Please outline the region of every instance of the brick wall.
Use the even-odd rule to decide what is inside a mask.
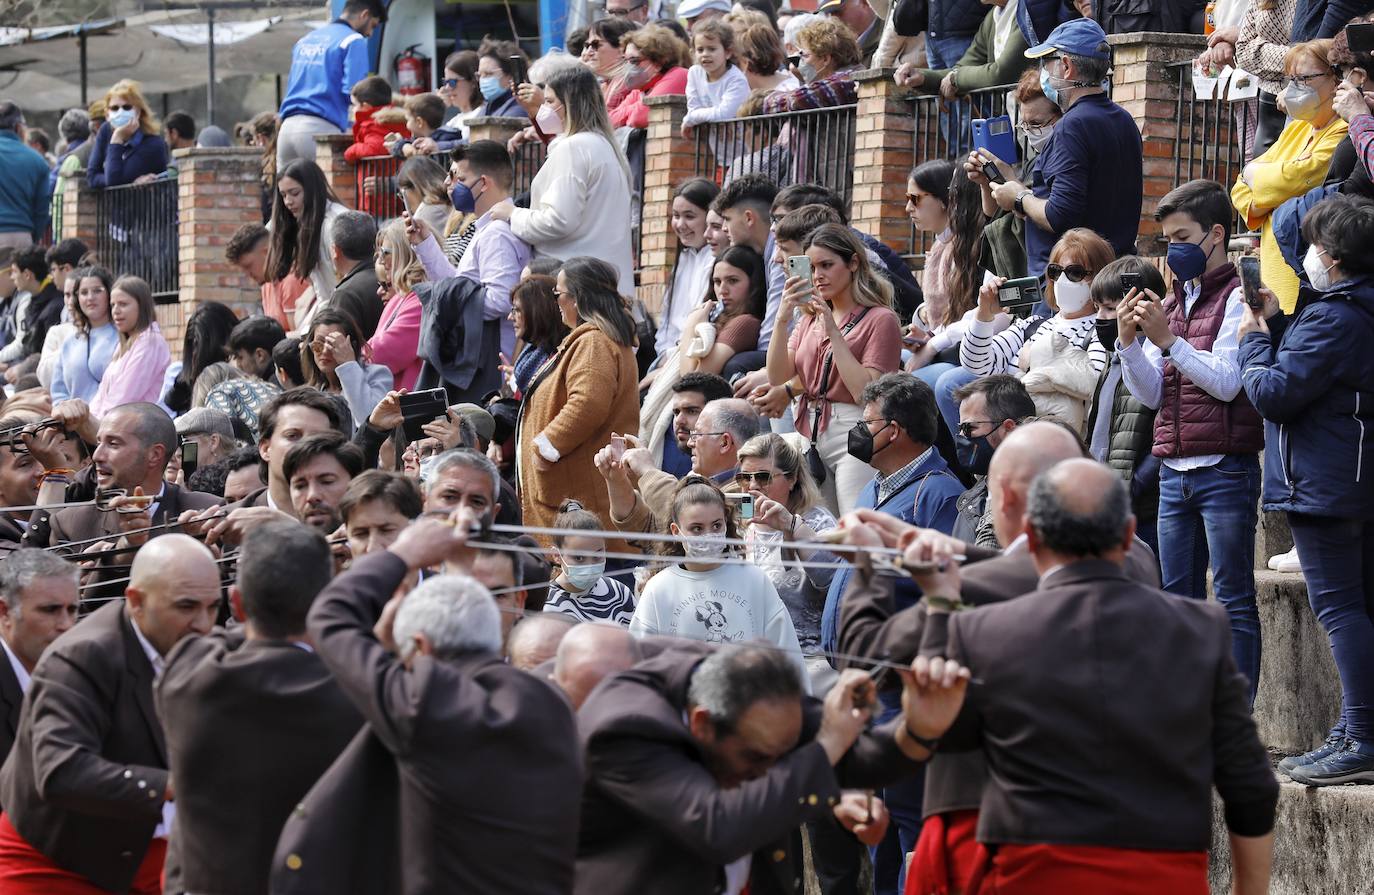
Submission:
[[[858,72],[858,100],[851,219],[853,225],[899,251],[906,251],[912,224],[905,212],[906,180],[916,161],[912,91],[893,82],[893,68]]]

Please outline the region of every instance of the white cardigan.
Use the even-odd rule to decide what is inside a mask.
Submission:
[[[516,236],[533,247],[537,255],[551,256],[564,261],[581,256],[601,258],[619,271],[619,290],[624,296],[634,297],[633,261],[631,247],[631,193],[628,179],[614,147],[598,132],[581,132],[556,138],[549,146],[547,157],[531,184],[530,209],[513,208],[510,225]]]

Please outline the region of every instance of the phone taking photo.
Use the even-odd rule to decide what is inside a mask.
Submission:
[[[1264,298],[1258,293],[1263,286],[1260,276],[1260,259],[1252,254],[1239,258],[1238,265],[1244,299],[1247,305],[1253,310],[1260,311],[1264,309]]]

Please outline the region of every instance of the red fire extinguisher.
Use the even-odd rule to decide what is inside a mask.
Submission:
[[[417,44],[407,48],[395,58],[394,64],[398,85],[398,93],[405,95],[417,95],[427,92],[431,89],[431,59],[416,50],[421,45]]]

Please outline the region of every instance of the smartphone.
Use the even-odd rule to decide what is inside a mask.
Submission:
[[[994,162],[989,161],[983,163],[982,171],[984,175],[991,183],[998,184],[1002,184],[1006,182],[1000,170]]]
[[[812,266],[809,257],[805,255],[793,255],[786,258],[786,270],[789,277],[799,277],[805,279],[809,285],[811,284],[812,272]]]
[[[1143,278],[1141,272],[1123,272],[1120,277],[1122,292],[1122,299],[1134,289],[1143,294]]]
[[[516,85],[529,82],[525,58],[522,54],[514,54],[508,57],[513,67],[513,80]]]
[[[1009,310],[1028,310],[1039,302],[1042,297],[1039,279],[1034,276],[1007,280],[998,288],[998,298],[1000,306]]]
[[[1007,163],[1013,163],[1017,157],[1017,149],[1013,126],[1008,115],[1003,115],[990,118],[972,118],[972,143],[974,148]]]
[[[739,522],[747,522],[752,520],[754,513],[754,499],[752,494],[746,493],[729,493],[724,495],[727,501],[736,505]]]
[[[626,441],[624,437],[620,436],[612,436],[610,443],[613,458],[618,461],[622,459],[626,450]]]
[[[1353,23],[1346,26],[1345,31],[1350,50],[1355,53],[1367,53],[1374,52],[1374,23]]]
[[[198,468],[198,444],[193,441],[187,441],[182,444],[180,449],[181,463],[181,467],[184,479],[189,477]]]
[[[1263,310],[1265,300],[1258,294],[1262,286],[1260,275],[1260,259],[1256,256],[1249,255],[1240,257],[1238,264],[1244,299],[1247,305],[1254,310]]]
[[[424,425],[437,419],[446,418],[448,404],[446,391],[442,388],[407,393],[399,397],[398,402],[404,418],[404,431],[407,441],[416,441],[426,436],[422,429]]]

